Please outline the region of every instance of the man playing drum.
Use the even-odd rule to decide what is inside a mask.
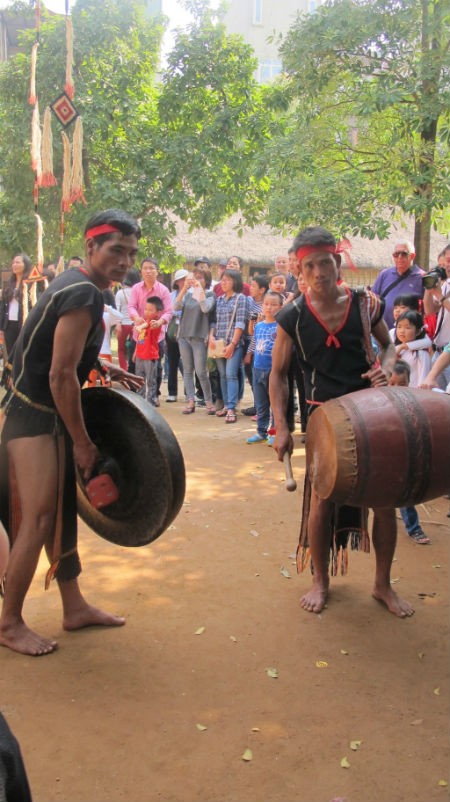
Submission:
[[[288,390],[287,376],[294,343],[305,377],[306,395],[310,410],[327,400],[361,389],[387,385],[396,359],[395,348],[391,343],[387,327],[382,318],[384,302],[370,292],[360,294],[337,282],[341,260],[339,248],[332,234],[320,227],[308,227],[295,238],[294,247],[307,287],[305,293],[282,310],[277,316],[277,336],[273,351],[270,394],[276,429],[275,447],[279,460],[294,448],[286,417]],[[335,575],[339,566],[344,574],[346,565],[346,545],[350,535],[353,548],[369,551],[366,510],[348,507],[337,508],[332,502],[320,499],[306,478],[302,522],[298,555],[299,569],[303,570],[310,555],[313,568],[312,589],[301,598],[301,606],[307,611],[320,613],[326,604],[329,586],[329,565],[331,549],[331,573]],[[394,508],[376,508],[374,512],[372,539],[376,557],[376,568],[373,596],[384,603],[392,613],[400,617],[411,616],[414,612],[411,606],[394,592],[390,583],[390,574],[396,543],[396,521]],[[380,346],[377,365],[371,365],[369,329]]]
[[[20,523],[17,533],[10,532],[13,541],[4,589],[3,609],[0,619],[0,644],[23,654],[42,655],[54,651],[58,643],[31,630],[22,618],[23,604],[36,569],[41,550],[44,545],[51,564],[48,579],[56,577],[63,604],[63,626],[67,631],[93,625],[121,626],[125,620],[88,604],[81,593],[77,580],[81,569],[77,548],[75,464],[84,480],[89,478],[99,456],[97,449],[87,433],[82,414],[80,388],[97,360],[103,337],[102,317],[104,304],[102,293],[113,282],[122,282],[128,270],[135,263],[140,228],[134,218],[122,211],[113,209],[98,213],[89,220],[85,230],[86,259],[83,267],[76,267],[55,278],[30,312],[14,350],[8,389],[4,404],[6,416],[1,443],[7,450],[10,483],[16,485],[20,503]],[[139,380],[119,368],[110,366],[112,378],[140,385]],[[9,528],[9,520],[4,520],[5,527]]]

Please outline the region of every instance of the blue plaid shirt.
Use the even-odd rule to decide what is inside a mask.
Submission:
[[[242,294],[233,294],[228,300],[225,295],[218,297],[216,304],[216,321],[214,329],[214,335],[216,339],[222,339],[226,340],[227,344],[232,340],[235,328],[245,330],[247,319],[247,298]],[[234,311],[236,305],[236,312],[234,318],[233,323],[227,337],[228,330]]]

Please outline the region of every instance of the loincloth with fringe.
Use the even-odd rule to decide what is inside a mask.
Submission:
[[[370,539],[368,529],[368,507],[353,507],[334,504],[332,508],[330,526],[329,572],[331,576],[344,575],[348,573],[348,548],[370,553]],[[301,574],[309,564],[314,573],[308,538],[308,524],[312,489],[309,477],[305,476],[301,525],[298,545],[296,554],[297,572]]]

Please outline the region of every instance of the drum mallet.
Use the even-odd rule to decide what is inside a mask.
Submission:
[[[286,451],[283,456],[283,460],[286,480],[285,483],[286,490],[291,491],[295,491],[297,487],[297,484],[293,476],[290,454]]]

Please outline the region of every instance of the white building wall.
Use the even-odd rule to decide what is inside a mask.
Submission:
[[[298,13],[313,13],[323,0],[228,0],[228,7],[224,17],[224,21],[230,33],[240,34],[253,48],[259,63],[257,78],[264,82],[274,77],[281,69],[281,61],[278,53],[277,34],[285,34],[295,20]],[[271,42],[267,41],[270,36],[275,36],[275,41]]]

